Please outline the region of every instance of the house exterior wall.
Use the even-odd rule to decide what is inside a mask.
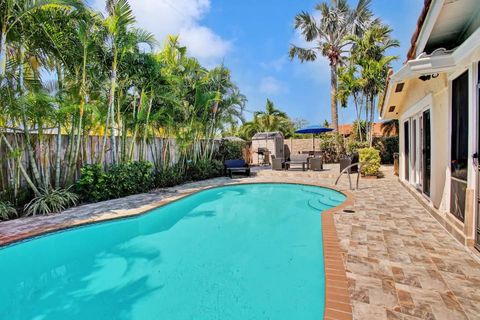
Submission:
[[[285,144],[291,155],[292,154],[296,154],[311,151],[313,150],[313,143],[312,138],[308,138],[310,139],[291,139],[285,140]],[[320,149],[321,151],[320,144],[320,139],[315,139],[315,150],[319,151]]]
[[[458,66],[457,70],[449,74],[442,74],[437,78],[425,82],[418,79],[411,80],[407,92],[398,112],[400,124],[400,179],[406,184],[412,186],[405,176],[406,161],[412,160],[405,157],[405,138],[404,125],[405,121],[410,120],[410,141],[413,137],[411,133],[412,119],[418,113],[430,109],[431,121],[431,189],[429,197],[424,196],[425,200],[435,209],[441,222],[449,232],[466,245],[473,245],[475,235],[474,231],[477,211],[476,198],[477,170],[471,155],[477,152],[476,141],[478,124],[477,119],[478,100],[476,96],[477,76],[477,63],[471,62],[462,66]],[[469,146],[469,162],[468,183],[465,216],[465,222],[463,223],[450,214],[450,192],[451,176],[450,172],[451,144],[451,81],[464,72],[469,69],[470,79],[469,88],[470,92],[469,105],[469,141],[465,141]],[[409,162],[410,172],[409,174],[412,178],[412,163]],[[422,191],[416,191],[423,196]]]

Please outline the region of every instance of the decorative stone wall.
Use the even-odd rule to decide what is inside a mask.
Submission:
[[[313,142],[311,138],[309,139],[285,139],[285,150],[287,158],[290,154],[296,154],[311,151],[313,151]],[[316,151],[320,151],[320,139],[316,138],[318,139],[315,139],[315,149]]]

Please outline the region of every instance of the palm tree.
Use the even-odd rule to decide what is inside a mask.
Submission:
[[[361,36],[352,35],[346,38],[352,46],[351,55],[351,63],[356,65],[360,68],[359,75],[362,86],[362,92],[365,98],[365,109],[367,125],[367,140],[371,146],[373,142],[373,126],[375,114],[375,103],[377,98],[385,86],[391,62],[395,60],[395,56],[384,55],[388,49],[399,46],[398,41],[391,38],[391,34],[392,30],[387,26],[379,23],[375,23]]]
[[[332,1],[334,2],[330,5],[324,1],[315,7],[322,17],[317,22],[314,16],[306,12],[302,12],[295,17],[295,29],[300,30],[305,40],[314,43],[314,47],[310,48],[303,48],[293,45],[290,47],[290,59],[297,57],[301,62],[310,61],[315,61],[319,55],[326,57],[330,63],[331,109],[332,123],[335,131],[338,131],[337,85],[337,67],[343,63],[346,44],[345,38],[349,35],[356,34],[361,34],[372,22],[372,14],[369,8],[371,0],[360,0],[354,10],[348,4],[347,0]]]
[[[352,64],[348,66],[343,66],[339,68],[338,72],[338,76],[339,80],[338,87],[337,98],[340,102],[342,107],[348,107],[348,102],[350,97],[354,97],[353,98],[356,114],[356,122],[359,122],[361,117],[363,104],[361,100],[362,100],[363,79],[357,77],[358,69],[355,65]],[[362,131],[358,125],[358,138],[363,142],[363,136]]]
[[[7,63],[7,51],[8,39],[22,21],[26,19],[31,18],[31,14],[38,10],[45,8],[50,8],[51,5],[55,5],[58,7],[67,7],[65,8],[79,7],[83,6],[81,1],[73,0],[2,0],[0,4],[0,79],[4,77],[5,75]]]
[[[286,136],[291,135],[293,131],[293,123],[290,119],[286,113],[276,108],[274,104],[271,100],[267,99],[265,111],[259,111],[254,113],[253,120],[248,122],[244,123],[240,129],[241,134],[244,138],[249,139],[254,135],[259,132],[271,132],[278,131],[282,132]]]
[[[382,123],[381,125],[382,133],[386,136],[398,135],[399,133],[399,121],[395,119],[391,120],[389,120]]]
[[[112,153],[112,159],[114,163],[117,161],[117,148],[115,135],[115,97],[117,86],[117,74],[119,61],[125,53],[134,48],[137,48],[140,43],[145,43],[153,47],[155,42],[153,35],[150,33],[140,29],[134,29],[133,26],[136,22],[135,17],[127,0],[107,0],[106,4],[106,8],[108,15],[104,22],[106,28],[109,36],[109,43],[111,47],[112,60],[111,71],[110,88],[107,117],[106,128],[110,125],[110,133]]]

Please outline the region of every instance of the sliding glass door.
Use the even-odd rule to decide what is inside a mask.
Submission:
[[[469,90],[469,75],[467,71],[452,81],[452,90],[451,135],[451,181],[450,204],[450,212],[460,221],[464,222],[465,218],[465,209],[467,182],[468,160],[468,150],[469,112],[468,108]]]
[[[476,123],[477,149],[476,157],[477,167],[477,177],[476,192],[477,201],[476,224],[476,236],[475,247],[480,251],[480,163],[479,159],[480,147],[480,62],[477,68],[478,79],[477,80],[477,119]]]
[[[406,181],[410,180],[409,179],[410,165],[409,166],[410,158],[410,141],[409,137],[410,135],[409,130],[410,130],[409,126],[409,122],[408,120],[404,122],[404,176]]]
[[[430,110],[423,111],[422,119],[423,117],[422,125],[422,166],[423,176],[422,174],[423,193],[430,197],[431,166],[431,127]]]

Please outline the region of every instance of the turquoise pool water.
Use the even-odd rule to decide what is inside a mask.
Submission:
[[[0,249],[0,319],[69,320],[105,319],[146,320],[211,320],[322,319],[324,308],[324,272],[322,248],[321,211],[338,205],[345,200],[344,195],[329,189],[300,185],[276,184],[255,184],[223,187],[203,191],[138,217],[92,225],[55,233]]]

